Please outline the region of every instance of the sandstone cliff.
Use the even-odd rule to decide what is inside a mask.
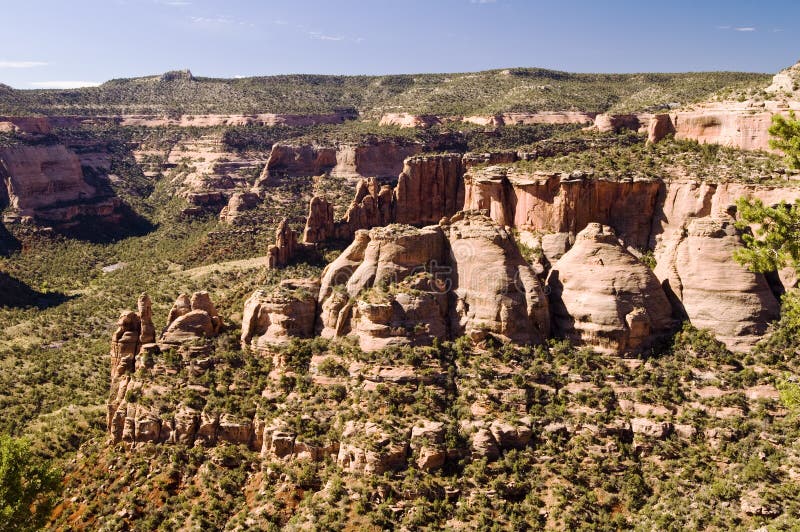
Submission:
[[[323,271],[319,300],[319,330],[323,337],[346,336],[352,332],[358,336],[363,350],[371,350],[397,343],[426,344],[434,339],[467,335],[479,342],[490,336],[522,343],[539,343],[547,336],[549,329],[547,302],[539,282],[530,266],[524,261],[511,236],[481,214],[468,211],[443,220],[442,225],[419,228],[393,225],[357,233],[354,243]]]
[[[548,277],[555,333],[581,344],[588,345],[601,352],[616,354],[639,352],[670,332],[674,324],[671,306],[657,278],[650,269],[623,248],[612,228],[591,222],[586,228],[579,232],[571,249],[553,265]]]

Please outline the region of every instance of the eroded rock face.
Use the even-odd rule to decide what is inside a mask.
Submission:
[[[441,119],[433,115],[415,115],[407,113],[387,113],[382,116],[378,125],[387,126],[397,126],[403,128],[427,128],[441,123]]]
[[[398,223],[419,224],[437,223],[442,217],[451,216],[463,208],[464,202],[463,165],[460,154],[433,156],[419,156],[410,158],[405,161],[404,168],[398,179],[398,183],[394,193],[394,221]]]
[[[231,225],[235,225],[244,212],[254,209],[258,206],[260,200],[257,194],[250,192],[237,192],[230,196],[227,204],[220,213],[220,220]]]
[[[627,129],[631,131],[637,131],[640,126],[640,121],[637,115],[631,114],[616,115],[604,114],[600,114],[595,117],[594,126],[599,132],[613,132],[617,133],[624,129]]]
[[[0,195],[17,214],[24,217],[32,217],[54,223],[68,222],[81,215],[107,217],[112,215],[121,204],[120,200],[107,191],[100,191],[85,181],[80,161],[77,155],[62,145],[51,145],[47,146],[14,146],[0,149],[0,175],[5,191]]]
[[[334,207],[328,200],[320,196],[314,196],[311,200],[309,206],[309,212],[307,219],[303,237],[305,243],[318,243],[323,242],[334,235]]]
[[[270,344],[284,343],[292,338],[308,338],[313,336],[316,318],[317,298],[319,290],[319,281],[308,279],[286,279],[271,293],[261,290],[254,292],[246,302],[244,307],[241,342],[243,347],[251,347],[257,350],[263,349]]]
[[[482,169],[471,169],[465,176],[465,209],[486,209],[493,220],[502,225],[515,227],[519,229],[549,233],[569,233],[576,234],[589,223],[596,222],[611,226],[629,247],[646,248],[649,243],[653,219],[662,183],[655,180],[634,180],[612,181],[598,179],[584,173],[562,174],[527,173],[497,166],[490,166]]]
[[[444,308],[446,302],[428,274],[439,265],[444,264],[445,244],[442,231],[437,227],[416,228],[405,226],[393,225],[368,231],[357,231],[354,242],[340,256],[323,271],[319,299],[321,316],[318,327],[323,337],[343,336],[356,331],[362,348],[371,350],[395,343],[430,343],[434,335],[444,333]],[[384,287],[397,286],[396,293],[388,293]],[[406,279],[419,275],[419,279],[411,279],[405,284]],[[355,307],[350,298],[358,298]]]
[[[442,228],[447,239],[449,248],[448,264],[452,269],[452,290],[455,297],[451,311],[451,334],[455,337],[466,334],[478,341],[489,335],[520,343],[541,343],[548,335],[550,330],[548,304],[542,288],[531,266],[523,259],[513,238],[505,229],[495,224],[484,214],[474,211],[466,211],[442,222]]]
[[[610,227],[595,223],[591,223],[576,236],[574,246],[555,263],[548,277],[554,332],[579,344],[588,345],[602,352],[614,354],[634,353],[645,348],[657,338],[670,332],[673,326],[672,308],[657,278],[651,270],[622,247],[615,233]]]
[[[733,252],[743,244],[732,218],[719,213],[712,216],[696,219],[689,223],[685,234],[676,232],[670,241],[666,243],[656,271],[669,295],[673,297],[682,311],[696,327],[708,329],[732,351],[746,351],[762,338],[769,321],[776,319],[779,314],[778,303],[763,275],[749,271],[732,260]]]
[[[365,177],[392,178],[397,176],[403,169],[403,161],[408,157],[418,154],[422,149],[421,144],[411,143],[406,144],[395,141],[378,141],[373,143],[354,145],[342,145],[337,148],[336,159],[336,165],[332,172],[333,175],[343,177]]]
[[[155,328],[152,319],[152,304],[149,296],[145,293],[140,295],[137,303],[138,315],[140,319],[141,329],[139,341],[142,345],[147,344],[155,343]]]
[[[336,150],[332,147],[309,145],[300,145],[274,144],[265,168],[256,185],[258,187],[264,184],[270,175],[277,174],[292,176],[314,176],[323,174],[333,169],[336,165]]]
[[[490,336],[522,343],[542,342],[549,332],[547,301],[533,270],[524,260],[510,235],[484,215],[469,211],[444,220],[441,226],[432,226],[421,229],[397,225],[357,232],[354,243],[323,271],[319,300],[320,316],[318,329],[323,337],[345,336],[353,332],[359,339],[362,349],[373,350],[395,344],[428,344],[435,338],[455,337],[467,334],[478,342]]]
[[[655,143],[665,138],[667,135],[675,133],[675,128],[669,115],[667,114],[655,114],[649,122],[647,132],[648,134],[647,143]]]
[[[334,208],[325,198],[315,197],[310,203],[304,238],[306,243],[318,243],[330,238],[350,240],[358,230],[387,225],[391,223],[405,223],[413,225],[424,225],[438,222],[441,218],[455,214],[464,202],[463,165],[460,154],[421,156],[411,157],[405,160],[403,172],[399,176],[397,186],[393,189],[387,185],[382,185],[374,178],[361,179],[357,185],[353,201],[342,219],[334,221]]]
[[[276,231],[276,237],[275,244],[268,249],[268,268],[276,268],[286,266],[293,257],[298,247],[297,237],[295,233],[288,224],[288,220],[284,218],[280,223]]]
[[[194,293],[190,300],[187,294],[182,294],[178,297],[169,314],[167,325],[159,341],[167,344],[179,344],[199,338],[209,338],[217,335],[220,331],[223,324],[207,292],[202,291]]]

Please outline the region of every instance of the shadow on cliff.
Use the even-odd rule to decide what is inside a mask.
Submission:
[[[112,243],[129,237],[142,236],[153,232],[158,226],[137,213],[128,205],[124,203],[115,211],[114,217],[81,216],[68,226],[54,227],[55,232],[66,237],[101,244]]]
[[[76,297],[54,292],[48,292],[46,293],[35,290],[24,283],[4,272],[0,272],[0,308],[4,307],[19,308],[32,308],[44,309],[59,305]]]

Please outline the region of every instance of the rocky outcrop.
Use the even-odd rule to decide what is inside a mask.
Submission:
[[[648,133],[647,143],[651,144],[656,143],[664,139],[668,135],[675,133],[675,128],[669,115],[667,114],[656,114],[651,119],[647,127],[647,135]]]
[[[696,140],[701,143],[712,143],[749,150],[769,150],[769,129],[773,115],[778,114],[788,116],[790,110],[800,110],[800,94],[797,89],[798,64],[776,73],[772,82],[763,92],[766,95],[764,99],[708,102],[670,113],[670,118],[675,130],[675,138]]]
[[[387,113],[382,116],[379,121],[379,126],[395,126],[403,128],[427,128],[441,123],[442,119],[434,115],[417,115],[406,113]]]
[[[394,225],[356,233],[355,240],[323,273],[319,297],[319,332],[324,337],[345,336],[354,332],[365,351],[399,344],[424,345],[436,338],[468,335],[478,342],[491,336],[521,343],[539,343],[547,336],[549,329],[547,302],[542,289],[532,269],[521,256],[511,236],[481,213],[467,212],[443,220],[442,225],[421,228]]]
[[[696,327],[708,329],[732,351],[746,351],[762,338],[769,322],[777,318],[779,314],[778,303],[763,275],[749,271],[732,260],[733,253],[742,243],[740,235],[735,227],[733,219],[720,214],[692,220],[688,225],[685,233],[676,233],[671,241],[667,242],[657,266],[656,272],[663,281],[665,288],[682,311]]]
[[[477,341],[492,336],[508,341],[527,344],[543,342],[550,330],[548,305],[541,285],[532,268],[522,257],[512,236],[503,228],[492,222],[485,214],[474,211],[466,211],[442,222],[442,228],[447,239],[449,250],[448,264],[452,269],[452,291],[454,296],[450,313],[451,321],[451,334],[455,337],[467,335]]]
[[[47,117],[21,116],[0,116],[0,131],[5,131],[33,135],[47,135],[51,133],[52,129],[50,121]]]
[[[566,174],[526,173],[507,167],[492,166],[472,169],[465,174],[465,209],[485,209],[497,224],[533,231],[575,234],[592,222],[611,226],[629,247],[646,248],[650,241],[651,226],[661,186],[660,181],[647,179],[607,180],[580,172]]]
[[[571,249],[553,265],[548,277],[554,333],[580,344],[588,345],[600,352],[615,354],[627,354],[639,352],[672,330],[673,324],[671,306],[657,278],[650,269],[623,248],[612,228],[596,223],[591,223],[577,235]]]
[[[291,145],[278,143],[272,146],[269,158],[265,167],[255,186],[259,188],[267,184],[270,176],[275,175],[300,176],[316,176],[331,171],[336,165],[336,148],[306,144],[302,145]]]
[[[393,225],[387,227],[357,232],[354,242],[333,262],[327,266],[323,272],[319,295],[320,315],[318,329],[323,337],[345,336],[357,330],[362,349],[372,350],[394,344],[430,343],[435,335],[445,333],[446,300],[437,297],[442,294],[429,282],[428,274],[439,265],[445,264],[445,244],[442,231],[437,227],[417,228]],[[395,287],[392,294],[382,287]],[[413,278],[418,274],[425,276],[418,280]],[[351,298],[358,298],[357,302],[350,302]],[[409,283],[402,283],[411,276]]]
[[[611,132],[618,133],[624,129],[627,129],[634,132],[639,130],[641,124],[638,116],[633,114],[622,114],[618,115],[604,114],[598,114],[594,120],[594,128],[600,132]]]
[[[138,315],[140,322],[140,334],[139,343],[142,345],[154,343],[156,341],[155,334],[155,328],[152,319],[152,306],[150,298],[146,293],[142,293],[137,302]]]
[[[303,239],[305,243],[318,243],[323,242],[335,234],[334,215],[334,207],[328,200],[320,196],[314,196],[310,201],[309,206],[309,210],[303,235]]]
[[[256,208],[260,202],[258,195],[252,192],[237,192],[230,197],[226,206],[222,210],[219,215],[220,221],[228,224],[235,225],[240,219],[243,213]]]
[[[460,153],[444,155],[411,157],[405,161],[403,171],[399,176],[397,186],[394,192],[393,222],[418,225],[438,222],[441,218],[455,214],[464,206],[463,166]]]
[[[595,113],[590,113],[567,111],[541,111],[528,113],[519,112],[505,113],[496,115],[484,116],[470,116],[462,118],[462,121],[479,125],[492,126],[494,127],[501,126],[545,124],[590,124],[594,121]]]
[[[80,216],[111,216],[120,205],[120,200],[107,191],[101,191],[87,183],[83,175],[80,161],[77,155],[62,145],[51,145],[47,146],[14,146],[0,149],[0,177],[6,190],[4,195],[10,207],[20,216],[40,219],[53,222],[66,222]]]
[[[242,346],[262,351],[271,344],[285,343],[292,338],[308,338],[313,336],[316,318],[317,299],[319,290],[319,281],[304,279],[286,279],[272,292],[259,290],[252,294],[245,303],[242,321],[242,333],[241,338]]]
[[[406,159],[403,172],[399,176],[397,186],[393,189],[388,185],[381,185],[375,178],[361,179],[357,185],[354,198],[344,217],[335,221],[333,207],[326,199],[317,196],[311,200],[304,236],[305,243],[318,243],[330,238],[350,240],[358,230],[387,225],[394,222],[418,225],[436,223],[442,218],[455,214],[463,203],[463,167],[460,154],[430,156],[417,156]]]
[[[294,255],[298,247],[297,237],[295,233],[288,224],[288,220],[284,218],[279,224],[276,230],[275,244],[269,248],[267,253],[268,259],[268,268],[279,268],[287,265]]]
[[[364,144],[350,145],[341,145],[337,147],[336,156],[336,165],[331,172],[334,176],[351,178],[362,177],[395,178],[403,169],[403,162],[407,157],[415,155],[422,151],[422,145],[414,143],[406,143],[390,140],[381,140]]]
[[[194,292],[190,300],[188,295],[182,293],[177,299],[170,312],[165,329],[160,338],[158,343],[171,344],[179,344],[201,338],[210,338],[217,335],[221,331],[223,323],[207,291]]]

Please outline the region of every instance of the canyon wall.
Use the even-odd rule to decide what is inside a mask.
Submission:
[[[102,191],[91,185],[85,180],[80,160],[76,154],[62,145],[30,146],[19,145],[0,149],[0,174],[5,190],[3,198],[12,210],[14,217],[33,218],[48,222],[59,223],[67,222],[79,216],[111,216],[122,203],[108,191]]]

